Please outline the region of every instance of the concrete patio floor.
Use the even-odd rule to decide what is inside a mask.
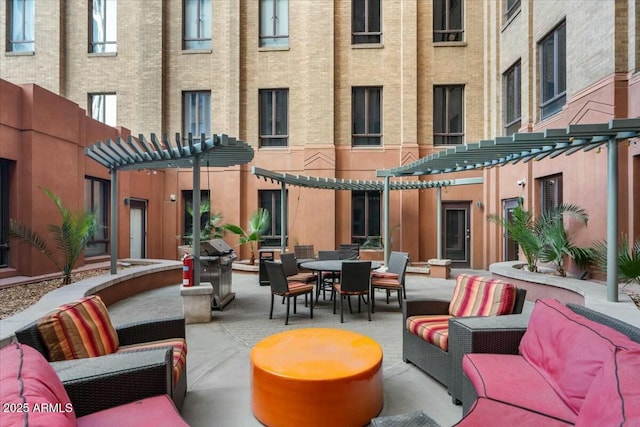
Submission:
[[[285,306],[277,303],[274,309],[274,319],[268,320],[270,297],[269,287],[258,285],[258,274],[233,271],[233,290],[237,297],[221,311],[214,311],[211,323],[187,325],[188,358],[188,391],[181,415],[193,427],[230,426],[258,426],[263,425],[252,415],[250,397],[249,356],[252,347],[263,338],[278,332],[297,328],[320,327],[342,328],[367,335],[379,343],[383,349],[384,405],[381,415],[393,415],[422,410],[443,426],[450,426],[462,418],[462,408],[453,404],[444,387],[415,367],[402,361],[402,314],[394,297],[388,306],[384,300],[384,292],[377,293],[376,308],[372,322],[367,322],[366,313],[345,314],[345,324],[340,324],[338,315],[332,315],[332,302],[321,298],[314,311],[314,319],[310,319],[308,310],[299,298],[297,314],[290,317],[289,326],[284,326]],[[116,325],[146,319],[182,315],[182,302],[177,285],[140,294],[110,306],[109,310]],[[408,274],[406,279],[407,297],[413,299],[424,297],[450,299],[453,290],[454,280],[434,279],[426,275]],[[452,277],[464,271],[452,271]],[[489,275],[485,270],[474,273]]]

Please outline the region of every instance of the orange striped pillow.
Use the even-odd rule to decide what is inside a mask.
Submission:
[[[467,316],[493,316],[511,314],[514,308],[516,293],[516,289],[514,285],[497,279],[493,279],[485,277],[466,274],[459,274],[456,279],[456,283],[453,296],[449,306],[449,314],[456,317]]]
[[[49,352],[49,361],[55,361],[100,356],[113,353],[118,349],[119,343],[117,334],[112,324],[106,307],[100,297],[93,295],[61,306],[37,322],[37,328]]]

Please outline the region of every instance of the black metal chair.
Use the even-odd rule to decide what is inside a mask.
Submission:
[[[308,273],[300,272],[298,268],[297,262],[297,258],[294,253],[280,254],[280,259],[284,269],[285,275],[287,276],[287,280],[290,282],[294,281],[308,283],[315,283],[317,280],[317,276],[312,273]]]
[[[282,263],[278,263],[270,261],[265,261],[265,265],[270,282],[271,292],[271,302],[269,319],[272,319],[273,313],[274,299],[275,295],[285,297],[287,303],[285,325],[288,325],[290,306],[290,299],[294,297],[294,315],[296,311],[295,297],[309,294],[311,299],[309,304],[310,310],[310,318],[313,318],[313,285],[302,282],[288,282]]]
[[[398,301],[400,308],[402,308],[402,298],[406,299],[405,278],[406,269],[409,261],[408,253],[404,252],[391,252],[389,262],[388,270],[385,272],[373,272],[371,276],[371,298],[372,296],[371,306],[372,312],[375,312],[375,289],[384,289],[386,292],[386,302],[389,303],[390,292],[394,290],[397,291]]]
[[[346,260],[358,260],[360,257],[359,252],[360,244],[339,244],[338,253],[339,251],[339,259]]]
[[[316,257],[314,249],[314,245],[294,245],[294,252],[296,259],[302,260],[303,259],[315,259]]]
[[[350,312],[352,312],[350,296],[354,295],[358,297],[358,312],[361,312],[361,298],[369,294],[370,290],[371,261],[344,261],[342,264],[341,278],[340,283],[333,283],[333,291],[338,294],[334,298],[333,313],[336,314],[336,299],[340,298],[340,322],[344,323],[343,308],[343,302],[346,297],[348,301]],[[367,303],[368,320],[371,321],[371,316],[370,303]],[[369,297],[368,301],[372,300]]]
[[[339,273],[331,272],[321,272],[321,279],[319,282],[319,286],[317,294],[318,296],[321,289],[323,294],[323,299],[326,299],[325,291],[330,291],[332,296],[332,288],[333,284],[339,276]],[[318,252],[318,260],[340,260],[340,254],[338,250],[322,250]]]

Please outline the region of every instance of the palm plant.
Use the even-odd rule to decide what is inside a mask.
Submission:
[[[223,217],[222,212],[210,212],[210,200],[206,199],[202,199],[200,205],[200,215],[201,219],[206,216],[208,216],[205,223],[200,228],[200,241],[208,240],[214,238],[222,238],[225,230],[222,224],[220,223]],[[192,225],[185,236],[181,236],[186,244],[189,245],[193,242],[195,224],[193,220],[193,207],[192,203],[187,203],[185,208],[186,212],[192,219]]]
[[[263,208],[259,208],[252,213],[249,219],[248,225],[246,230],[237,225],[231,224],[225,224],[221,227],[231,232],[240,236],[239,241],[240,244],[250,244],[250,264],[255,265],[255,249],[254,244],[262,240],[262,236],[269,226],[271,222],[271,219],[269,211]]]
[[[488,216],[488,219],[501,225],[507,232],[510,238],[517,242],[527,262],[527,269],[533,272],[537,271],[537,261],[543,245],[543,243],[537,232],[537,228],[532,213],[524,209],[521,203],[518,203],[512,212],[511,216],[505,218],[494,214]]]
[[[50,259],[53,264],[63,273],[63,284],[71,284],[71,273],[87,244],[97,227],[97,221],[95,216],[92,212],[80,211],[74,212],[63,206],[60,198],[48,189],[44,189],[45,194],[54,202],[62,217],[62,223],[58,225],[47,225],[48,230],[56,244],[57,251],[52,250],[42,237],[28,227],[10,219],[10,236],[34,247]]]
[[[618,279],[626,285],[630,283],[634,283],[640,285],[640,238],[636,239],[632,247],[626,235],[622,235],[618,244]],[[595,242],[593,247],[594,263],[597,269],[605,273],[607,269],[607,242],[603,240]]]
[[[540,260],[547,262],[553,262],[556,266],[556,270],[561,277],[566,277],[566,272],[564,268],[564,258],[569,257],[576,260],[576,264],[584,265],[586,259],[590,259],[590,249],[575,246],[567,234],[561,219],[548,223],[543,236],[544,244],[540,253]]]

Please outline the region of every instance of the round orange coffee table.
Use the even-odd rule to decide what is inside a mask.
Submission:
[[[269,427],[286,426],[365,426],[383,409],[382,350],[378,343],[367,337],[350,331],[326,328],[310,328],[282,332],[263,339],[251,350],[251,384],[252,410],[258,420]]]

